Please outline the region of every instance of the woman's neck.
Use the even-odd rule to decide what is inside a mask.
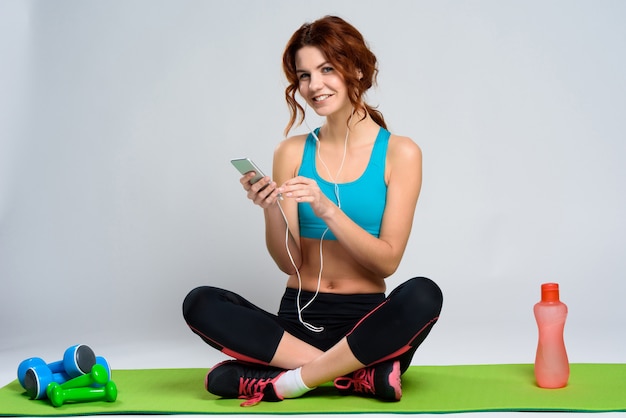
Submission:
[[[349,112],[338,112],[332,115],[327,116],[326,121],[322,126],[320,130],[320,138],[326,142],[343,143],[348,132],[348,126],[350,130],[349,136],[357,139],[359,131],[366,129],[375,123],[368,114],[365,114],[365,119],[363,113],[350,110]]]

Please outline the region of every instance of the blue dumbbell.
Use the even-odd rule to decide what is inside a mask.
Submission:
[[[17,373],[20,384],[24,387],[24,379],[26,372],[29,368],[37,366],[41,368],[44,364],[50,369],[53,374],[58,373],[64,373],[72,377],[76,377],[89,372],[91,368],[96,362],[96,358],[91,348],[85,345],[80,344],[69,347],[65,352],[62,360],[47,364],[43,359],[36,357],[30,358],[23,361],[19,365]]]
[[[52,383],[63,384],[77,377],[71,376],[63,372],[57,373],[53,373],[48,366],[44,364],[43,366],[30,367],[26,372],[24,377],[25,383],[24,387],[31,399],[44,399],[47,395],[47,387]],[[104,357],[96,357],[96,362],[109,376],[111,373],[108,363]],[[92,386],[97,387],[103,386],[96,382]]]
[[[47,385],[52,382],[63,383],[68,380],[85,374],[90,372],[92,367],[97,361],[96,357],[91,348],[85,345],[79,344],[68,348],[65,352],[62,360],[47,364],[43,359],[35,357],[24,360],[18,367],[18,379],[29,395],[33,399],[40,399],[46,396],[45,393]]]
[[[71,378],[65,372],[54,373],[44,364],[31,367],[27,370],[24,376],[24,388],[31,399],[42,399],[46,397],[46,389],[49,384],[54,382],[60,384],[70,380]]]

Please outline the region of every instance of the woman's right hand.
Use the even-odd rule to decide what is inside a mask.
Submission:
[[[255,172],[248,172],[240,178],[240,182],[245,190],[247,191],[247,197],[255,204],[265,209],[276,203],[279,198],[279,193],[277,190],[277,184],[271,180],[269,176],[266,176],[253,184],[249,182],[255,176]]]

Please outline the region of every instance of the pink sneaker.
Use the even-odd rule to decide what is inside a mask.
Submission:
[[[400,364],[398,360],[383,362],[372,366],[357,370],[349,375],[336,378],[334,381],[334,385],[342,395],[356,395],[372,397],[389,401],[400,401],[402,394]]]

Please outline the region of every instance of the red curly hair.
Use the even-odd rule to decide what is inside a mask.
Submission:
[[[361,33],[353,26],[341,18],[334,16],[326,16],[311,23],[305,23],[293,34],[286,47],[283,54],[283,70],[289,83],[285,90],[285,97],[290,113],[290,119],[285,130],[286,136],[298,119],[298,126],[302,123],[305,116],[305,112],[301,105],[295,100],[295,95],[298,90],[299,80],[296,71],[295,60],[297,51],[306,46],[312,46],[318,48],[326,58],[342,76],[350,93],[349,98],[356,112],[367,112],[378,125],[387,128],[382,113],[369,105],[363,99],[364,93],[376,83],[376,78],[378,73],[376,57],[370,50]]]

